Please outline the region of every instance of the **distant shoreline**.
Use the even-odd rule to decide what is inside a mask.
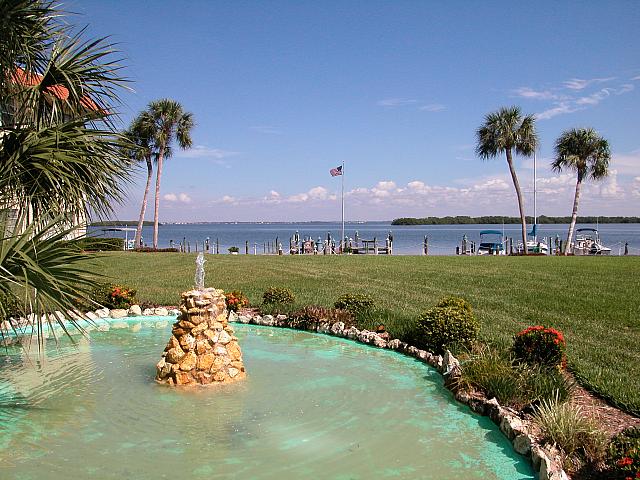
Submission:
[[[520,224],[520,217],[494,216],[483,216],[479,217],[463,216],[445,216],[443,217],[425,217],[421,218],[411,217],[404,217],[391,220],[351,221],[345,221],[345,225],[361,225],[383,223],[396,226],[419,225],[458,225],[473,224],[477,225],[488,224]],[[340,223],[339,219],[332,221],[219,221],[183,222],[160,222],[159,225],[290,225],[323,225]],[[577,224],[635,224],[640,223],[640,217],[606,216],[578,216]],[[95,227],[137,226],[138,221],[128,220],[114,220],[110,221],[91,222],[88,226]],[[567,216],[563,217],[547,216],[542,215],[537,217],[537,224],[569,224],[572,219]],[[533,224],[533,217],[526,217],[527,224]],[[145,221],[143,226],[152,226],[153,222]]]
[[[487,216],[476,217],[464,216],[428,217],[420,218],[406,217],[394,219],[391,224],[396,226],[409,225],[437,225],[484,224],[521,224],[521,217]],[[640,217],[626,217],[616,216],[612,217],[580,216],[576,219],[578,224],[623,224],[640,223]],[[558,217],[541,215],[537,217],[537,224],[569,224],[572,218],[568,216]],[[528,224],[534,224],[534,218],[527,216],[526,220]]]

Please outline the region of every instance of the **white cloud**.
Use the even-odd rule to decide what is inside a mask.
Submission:
[[[555,106],[544,111],[536,114],[536,118],[540,120],[549,119],[554,117],[558,115],[566,114],[575,112],[580,109],[571,106],[568,102],[561,102]]]
[[[191,198],[188,194],[184,193],[170,193],[163,195],[163,199],[168,202],[175,203],[191,203],[192,199]]]
[[[417,103],[417,100],[413,99],[395,98],[388,98],[377,101],[377,106],[388,107],[396,107],[409,105]]]
[[[231,196],[227,195],[224,195],[221,200],[223,202],[221,203],[226,203],[228,204],[233,203],[235,202],[235,198]]]
[[[396,188],[396,183],[392,181],[380,181],[376,184],[376,188],[380,190],[392,190]]]
[[[610,168],[614,168],[619,174],[634,176],[640,175],[640,148],[627,153],[622,154],[614,153],[613,152],[610,164]]]
[[[271,135],[278,135],[282,134],[282,132],[278,127],[267,125],[258,125],[254,126],[251,126],[250,129],[256,132]]]
[[[177,201],[177,195],[172,193],[167,194],[163,195],[163,199],[167,201],[173,202]]]
[[[631,194],[635,197],[640,197],[640,176],[634,178],[632,183],[631,186]]]
[[[516,95],[523,98],[543,100],[554,100],[558,99],[558,95],[548,90],[537,91],[529,87],[521,87],[513,91]]]
[[[574,78],[566,81],[562,84],[567,88],[573,90],[580,90],[584,89],[593,84],[604,83],[615,80],[615,77],[607,77],[605,78],[584,79]]]
[[[308,191],[308,195],[310,199],[317,200],[322,200],[327,198],[327,193],[328,193],[326,188],[320,186],[312,188]]]
[[[225,164],[224,160],[230,157],[234,157],[241,154],[238,152],[234,152],[227,150],[223,150],[219,148],[212,148],[201,145],[196,145],[188,150],[180,150],[176,148],[174,151],[175,156],[181,158],[195,158],[207,160],[210,160],[219,165]]]
[[[421,106],[419,109],[423,111],[436,112],[442,111],[446,109],[445,105],[439,104],[428,104]]]
[[[527,99],[549,102],[548,108],[536,114],[537,120],[547,120],[559,115],[568,114],[598,105],[612,95],[620,95],[630,92],[634,89],[634,85],[629,83],[621,84],[617,86],[597,87],[598,85],[614,81],[616,77],[586,79],[575,78],[565,81],[561,85],[542,90],[537,90],[530,87],[521,87],[513,91],[517,96]]]

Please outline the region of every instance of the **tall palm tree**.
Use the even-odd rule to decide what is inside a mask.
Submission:
[[[581,128],[565,131],[557,140],[555,146],[556,157],[551,166],[554,171],[571,170],[577,172],[577,177],[571,221],[563,253],[568,254],[576,223],[581,186],[584,179],[600,180],[608,175],[608,167],[611,155],[608,141],[600,136],[593,128]]]
[[[157,150],[157,172],[155,192],[154,226],[153,239],[153,248],[158,249],[158,232],[160,188],[163,165],[163,161],[170,154],[172,141],[176,140],[180,148],[185,149],[192,147],[191,131],[194,126],[193,114],[185,111],[179,103],[170,99],[162,99],[150,103],[148,108],[153,130],[153,140]]]
[[[74,309],[73,299],[89,296],[96,279],[83,254],[72,244],[59,241],[75,228],[73,222],[112,211],[112,201],[122,199],[131,161],[123,154],[124,138],[115,131],[110,112],[117,110],[118,92],[124,81],[113,58],[114,48],[102,39],[87,41],[64,20],[64,14],[51,2],[28,0],[1,0],[0,5],[0,190],[0,294],[9,299],[22,301],[24,315],[34,314],[40,340],[45,323],[60,322],[58,318],[42,317],[46,313]],[[0,317],[8,317],[4,303],[0,301]]]
[[[535,127],[535,119],[533,115],[523,116],[519,107],[512,107],[504,107],[497,111],[486,115],[485,122],[477,131],[477,141],[476,152],[483,159],[495,157],[504,151],[516,193],[521,221],[522,229],[522,241],[525,254],[527,253],[527,243],[526,220],[522,194],[513,163],[513,153],[532,157],[538,145],[538,138]]]
[[[140,113],[125,133],[127,137],[136,147],[129,149],[127,153],[131,159],[137,162],[145,161],[147,168],[147,178],[137,227],[134,242],[135,248],[142,247],[142,231],[147,204],[148,194],[150,189],[153,171],[153,160],[154,152],[153,133],[151,127],[153,122],[149,112],[145,111]]]

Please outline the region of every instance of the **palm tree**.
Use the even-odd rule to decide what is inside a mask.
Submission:
[[[73,230],[78,220],[94,214],[101,216],[112,211],[112,201],[122,199],[131,161],[122,153],[126,140],[114,130],[110,112],[117,110],[118,90],[124,84],[117,64],[112,58],[114,48],[103,39],[86,41],[66,23],[61,12],[53,3],[28,0],[3,0],[0,5],[0,95],[0,295],[11,301],[20,301],[24,315],[34,314],[35,328],[41,340],[44,324],[61,321],[56,317],[42,317],[47,312],[72,310],[77,297],[90,297],[96,278],[82,253],[73,243],[59,241]],[[0,301],[0,317],[6,318],[10,314]]]
[[[577,177],[571,221],[563,253],[567,255],[569,251],[569,246],[572,240],[577,217],[578,206],[582,182],[587,177],[597,181],[608,175],[608,167],[611,155],[608,141],[598,135],[596,131],[590,128],[566,130],[557,140],[555,146],[556,159],[551,164],[553,170],[557,172],[564,170],[572,170],[577,173]]]
[[[519,106],[504,107],[485,116],[485,122],[477,131],[477,141],[476,152],[483,159],[495,157],[504,151],[516,192],[522,228],[522,241],[525,254],[527,253],[527,243],[526,220],[522,194],[513,163],[513,153],[532,157],[538,145],[538,138],[535,127],[535,119],[533,115],[527,115],[523,117]]]
[[[130,127],[125,133],[128,139],[134,144],[136,148],[129,149],[127,152],[131,159],[137,162],[145,161],[147,168],[147,178],[137,227],[134,242],[136,248],[142,246],[142,231],[147,204],[148,195],[151,184],[153,169],[154,143],[153,145],[152,131],[150,127],[153,123],[148,111],[144,111],[133,121]]]
[[[169,156],[171,151],[171,143],[176,140],[180,148],[185,149],[192,147],[191,131],[194,126],[193,114],[185,112],[179,103],[170,99],[162,99],[150,103],[148,107],[149,117],[152,121],[153,141],[157,150],[157,172],[155,192],[154,226],[153,239],[153,248],[158,249],[158,231],[160,188],[163,165],[163,160]]]

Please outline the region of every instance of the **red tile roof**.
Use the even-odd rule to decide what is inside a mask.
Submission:
[[[15,82],[23,86],[35,86],[40,84],[43,80],[43,76],[35,73],[27,73],[24,69],[17,67],[14,76]],[[68,88],[62,85],[54,85],[47,87],[45,91],[50,94],[63,101],[68,100],[69,96],[69,92]],[[80,100],[81,105],[82,105],[89,110],[100,111],[100,107],[88,96],[83,96]]]

